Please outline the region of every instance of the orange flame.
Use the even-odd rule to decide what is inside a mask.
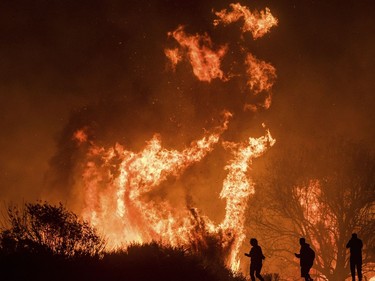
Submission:
[[[257,59],[256,57],[249,53],[247,56],[246,61],[248,79],[247,83],[251,90],[253,90],[254,94],[257,94],[263,91],[269,92],[273,85],[276,78],[276,69],[270,64],[263,61]]]
[[[82,128],[84,129],[80,129],[76,131],[75,131],[72,137],[72,139],[76,141],[79,145],[80,144],[87,142],[88,138],[86,131],[86,128]]]
[[[160,135],[155,135],[140,152],[129,151],[119,144],[107,149],[89,142],[90,148],[82,176],[83,193],[85,205],[82,215],[106,235],[108,240],[108,248],[125,247],[133,242],[141,243],[155,241],[175,246],[191,245],[192,241],[202,240],[204,235],[197,233],[197,228],[217,237],[223,249],[230,249],[226,262],[236,272],[239,268],[239,249],[244,238],[245,213],[249,196],[254,193],[254,184],[248,174],[253,159],[259,157],[270,147],[274,145],[275,141],[267,130],[266,136],[250,139],[245,143],[222,142],[224,148],[231,151],[233,157],[224,168],[228,172],[219,197],[226,200],[225,216],[222,222],[216,226],[209,218],[200,215],[194,208],[177,209],[164,199],[153,200],[147,196],[170,177],[178,177],[190,166],[200,161],[210,152],[219,141],[223,132],[227,129],[231,113],[225,112],[223,125],[216,128],[181,151],[166,149],[162,147]],[[214,48],[209,35],[188,35],[180,25],[175,31],[167,34],[179,43],[179,48],[165,50],[165,55],[169,60],[173,70],[185,57],[191,65],[195,76],[201,81],[210,82],[214,79],[228,81],[230,76],[225,74],[221,68],[221,62],[228,49],[227,45]],[[215,20],[214,24],[228,24],[243,18],[245,22],[242,30],[252,32],[254,39],[261,37],[273,26],[277,24],[277,20],[270,14],[269,10],[251,13],[247,8],[238,4],[231,4],[232,12],[224,10],[216,13],[219,19]],[[276,76],[273,66],[257,59],[249,53],[245,61],[247,68],[246,74],[248,87],[256,94],[270,91]],[[271,102],[271,93],[261,106],[268,108]],[[257,105],[245,105],[251,110],[256,111]]]
[[[303,209],[304,215],[309,222],[313,224],[323,223],[327,227],[332,227],[335,223],[334,216],[331,212],[320,199],[322,195],[321,186],[319,180],[310,180],[308,187],[296,187],[296,193],[298,200],[300,204]]]
[[[177,64],[182,61],[183,54],[192,66],[194,75],[201,81],[211,82],[213,79],[217,78],[225,82],[230,80],[231,78],[241,76],[246,78],[248,88],[255,96],[262,92],[267,93],[263,101],[255,104],[246,103],[243,110],[256,112],[260,106],[266,110],[270,107],[272,100],[271,90],[276,78],[276,69],[270,64],[258,59],[250,53],[247,53],[244,63],[246,68],[246,73],[225,73],[221,68],[221,62],[228,50],[228,45],[222,46],[215,51],[212,46],[213,44],[211,39],[207,34],[201,35],[187,35],[184,30],[184,26],[179,26],[175,31],[167,33],[179,43],[179,48],[171,49],[165,49],[165,55],[169,60],[173,70],[175,70]],[[249,10],[239,4],[230,4],[234,11],[228,14],[225,10],[215,13],[221,18],[213,23],[217,25],[222,21],[225,23],[236,21],[243,17],[245,18],[245,22],[244,31],[252,30],[255,38],[263,36],[278,21],[270,14],[268,8],[265,12],[251,14]]]
[[[337,254],[337,250],[335,246],[335,234],[338,228],[337,221],[334,215],[331,210],[326,204],[322,202],[321,198],[322,194],[321,185],[319,180],[310,180],[308,186],[299,187],[299,186],[296,187],[295,192],[298,199],[299,203],[302,208],[304,216],[309,223],[315,228],[319,228],[323,227],[329,231],[327,231],[328,235],[326,237],[322,237],[330,247],[332,254]],[[313,240],[311,241],[317,252],[322,250],[319,243]],[[333,268],[336,262],[333,257],[331,261]],[[317,258],[322,264],[321,255],[317,255]]]
[[[238,253],[241,245],[245,237],[244,233],[245,213],[249,196],[254,193],[254,184],[247,175],[248,171],[253,159],[262,155],[267,149],[269,147],[273,146],[275,142],[268,130],[266,135],[256,139],[251,137],[247,143],[242,144],[227,142],[223,143],[224,147],[231,150],[233,154],[233,159],[224,168],[228,170],[228,174],[223,184],[223,188],[220,194],[220,198],[225,198],[227,202],[226,207],[226,213],[223,221],[219,227],[227,232],[231,232],[235,234],[234,242],[232,251],[228,261],[233,270],[238,270],[239,266]]]
[[[182,60],[182,56],[180,55],[178,47],[174,49],[165,49],[164,52],[166,56],[169,60],[171,64],[172,69],[175,70],[177,64]]]
[[[271,146],[275,143],[269,132],[264,136],[257,139],[250,137],[248,142],[240,144],[227,142],[223,142],[224,147],[231,150],[234,158],[224,167],[228,172],[219,197],[226,200],[226,212],[224,220],[217,227],[206,217],[198,217],[198,213],[187,208],[182,210],[172,208],[168,201],[163,200],[159,201],[146,199],[145,195],[155,189],[170,176],[177,177],[183,173],[186,168],[196,162],[200,161],[211,151],[219,140],[222,133],[227,129],[228,119],[231,115],[227,111],[223,125],[181,151],[163,149],[161,145],[160,137],[156,135],[148,142],[143,150],[137,153],[125,150],[122,146],[118,144],[107,150],[94,145],[90,150],[87,163],[83,175],[85,207],[82,215],[107,236],[109,249],[117,247],[126,247],[129,243],[136,242],[141,243],[155,241],[170,245],[189,245],[194,239],[194,235],[200,235],[196,230],[196,222],[200,220],[204,225],[205,230],[211,235],[216,235],[221,242],[223,248],[229,248],[230,252],[226,263],[234,270],[239,270],[239,263],[238,252],[244,237],[245,212],[249,196],[254,193],[254,185],[247,175],[252,159],[260,156]],[[204,239],[196,236],[195,240]]]
[[[216,52],[212,48],[212,42],[210,38],[207,34],[203,35],[187,35],[184,30],[184,26],[180,26],[174,31],[167,34],[173,37],[180,45],[182,49],[187,53],[187,56],[193,68],[194,75],[201,81],[211,82],[211,80],[216,78],[225,79],[223,71],[221,69],[221,61],[227,50],[227,46],[221,46]],[[166,50],[166,54],[169,59],[174,67],[179,60],[176,60],[176,52],[179,53],[175,49],[172,53]]]
[[[238,3],[234,4],[233,3],[229,6],[233,9],[229,13],[226,8],[214,14],[219,18],[213,21],[215,26],[219,25],[221,23],[225,25],[239,21],[242,17],[244,21],[242,28],[243,33],[247,32],[251,32],[254,39],[260,38],[264,35],[269,32],[270,28],[277,25],[278,21],[270,12],[271,11],[267,8],[263,11],[258,12],[258,11],[251,12],[247,7],[242,5]]]
[[[93,145],[89,153],[87,165],[83,174],[84,193],[86,207],[83,216],[108,235],[110,247],[120,246],[130,241],[145,242],[152,240],[166,241],[174,245],[187,238],[189,220],[176,220],[178,216],[186,217],[186,212],[178,214],[165,202],[161,202],[156,209],[156,201],[145,202],[143,195],[153,190],[170,176],[177,177],[189,166],[205,157],[219,140],[220,134],[227,129],[228,119],[232,115],[227,112],[222,126],[215,129],[215,131],[194,142],[187,148],[181,151],[163,149],[161,145],[160,136],[156,135],[147,143],[145,148],[138,153],[128,151],[118,144],[114,147],[106,150]]]

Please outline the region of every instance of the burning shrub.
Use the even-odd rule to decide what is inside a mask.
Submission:
[[[105,241],[97,233],[86,221],[81,221],[74,212],[68,211],[60,202],[59,206],[54,206],[46,203],[28,203],[21,209],[15,206],[9,207],[7,211],[7,219],[10,226],[2,230],[0,234],[0,247],[3,252],[8,254],[25,252],[32,253],[41,253],[61,255],[66,257],[79,256],[97,256],[101,255],[105,245]]]

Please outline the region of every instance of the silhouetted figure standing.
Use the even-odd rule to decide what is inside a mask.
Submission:
[[[301,277],[304,277],[306,281],[311,281],[314,280],[310,277],[309,272],[313,264],[315,257],[315,252],[311,249],[309,244],[305,242],[305,238],[300,238],[299,242],[301,246],[299,254],[295,253],[295,256],[300,259],[301,275]]]
[[[262,281],[264,281],[263,277],[260,275],[262,267],[262,260],[266,257],[263,255],[261,247],[258,245],[258,241],[254,238],[250,238],[250,243],[252,247],[249,253],[245,253],[245,256],[250,257],[250,276],[252,281],[255,281],[255,277],[256,276],[256,277]],[[254,272],[256,274],[255,275],[254,277]]]
[[[352,278],[353,281],[355,281],[355,268],[357,268],[358,280],[361,281],[362,279],[362,249],[363,245],[362,240],[358,238],[356,233],[353,233],[351,238],[348,243],[347,242],[346,248],[350,248],[350,267]]]

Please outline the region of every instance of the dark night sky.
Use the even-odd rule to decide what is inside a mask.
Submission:
[[[50,189],[51,183],[49,179],[57,168],[66,169],[72,162],[69,145],[70,136],[75,129],[88,125],[96,142],[109,145],[117,141],[136,151],[156,132],[161,133],[165,146],[179,148],[201,136],[204,128],[211,128],[220,111],[226,107],[235,114],[226,138],[237,141],[249,136],[262,134],[261,123],[265,122],[277,140],[279,147],[306,142],[313,142],[337,134],[372,145],[375,140],[375,4],[373,0],[332,1],[326,0],[283,0],[239,1],[251,9],[268,7],[279,20],[279,25],[271,29],[270,33],[255,41],[247,34],[243,40],[252,53],[276,67],[278,78],[273,90],[273,104],[269,110],[253,114],[242,110],[243,98],[238,92],[234,83],[215,81],[210,84],[196,80],[188,66],[181,66],[173,73],[166,70],[166,59],[162,50],[171,43],[166,34],[182,23],[191,34],[207,32],[217,43],[239,40],[238,34],[216,29],[211,25],[214,18],[212,11],[227,8],[231,1],[194,1],[160,0],[122,1],[118,0],[96,1],[47,0],[27,1],[0,1],[0,197],[4,200],[34,200]]]

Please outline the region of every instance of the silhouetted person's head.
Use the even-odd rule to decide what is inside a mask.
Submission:
[[[306,244],[305,239],[306,238],[300,238],[299,241],[300,245],[302,245]]]
[[[258,245],[258,243],[257,239],[253,238],[250,239],[250,243],[253,247],[254,246]]]
[[[357,234],[355,233],[353,233],[352,236],[353,239],[356,239],[357,238]]]

